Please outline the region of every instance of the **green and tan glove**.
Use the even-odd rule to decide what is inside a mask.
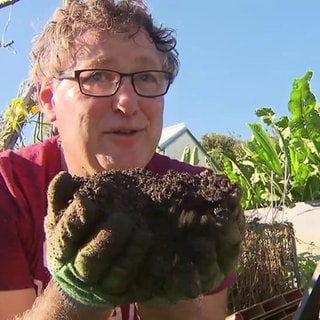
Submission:
[[[147,302],[155,305],[160,304],[175,303],[180,300],[193,298],[213,290],[219,285],[226,275],[234,269],[237,261],[240,247],[245,232],[244,213],[240,205],[241,190],[226,177],[207,170],[198,175],[192,175],[185,173],[178,173],[170,171],[161,177],[141,172],[131,174],[142,177],[136,180],[139,188],[150,197],[154,205],[154,209],[144,213],[148,225],[153,234],[154,246],[148,258],[143,275],[140,280],[141,288],[145,283],[152,286],[152,295]]]
[[[152,236],[148,228],[139,215],[139,206],[143,204],[144,199],[136,198],[136,202],[127,203],[132,199],[132,193],[107,181],[95,185],[94,180],[85,181],[79,178],[75,178],[64,172],[57,175],[49,185],[48,194],[48,212],[45,222],[45,228],[47,240],[47,255],[48,267],[54,279],[68,296],[81,303],[95,308],[108,308],[125,303],[132,302],[135,298],[128,289],[129,284],[134,279],[152,244]]]
[[[185,173],[169,172],[163,176],[155,175],[143,169],[105,172],[86,179],[73,177],[66,173],[59,174],[51,183],[48,193],[49,208],[45,226],[47,235],[49,268],[55,280],[68,295],[81,303],[96,307],[108,307],[133,302],[142,302],[156,305],[175,303],[180,300],[194,298],[215,288],[234,267],[238,257],[239,249],[244,232],[243,211],[240,206],[241,193],[238,187],[230,182],[226,177],[207,171],[195,176]]]

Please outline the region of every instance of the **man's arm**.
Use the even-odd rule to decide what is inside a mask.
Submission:
[[[51,281],[42,295],[35,299],[35,293],[33,289],[29,289],[9,291],[1,291],[0,294],[1,303],[0,310],[0,320],[62,320],[69,319],[84,320],[88,319],[97,320],[106,320],[110,317],[112,310],[105,311],[101,312],[88,308],[76,303],[72,303],[61,291],[53,281]]]
[[[141,319],[146,320],[164,320],[162,319],[171,320],[224,320],[226,316],[227,306],[227,296],[228,290],[227,288],[215,294],[209,295],[193,300],[181,301],[174,305],[170,307],[153,307],[146,305],[141,304],[138,306]]]
[[[0,291],[0,320],[13,319],[16,315],[24,312],[25,310],[30,309],[36,297],[35,290],[31,288],[27,289],[16,290],[4,291]]]

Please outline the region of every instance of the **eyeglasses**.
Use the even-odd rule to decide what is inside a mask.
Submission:
[[[58,77],[59,80],[68,79],[77,79],[81,93],[88,96],[101,97],[109,97],[116,94],[120,86],[123,77],[130,77],[132,85],[136,94],[143,97],[155,97],[162,96],[166,94],[173,79],[172,73],[166,71],[152,70],[141,71],[132,73],[121,73],[116,71],[105,69],[82,69],[84,70],[65,71],[61,72]]]

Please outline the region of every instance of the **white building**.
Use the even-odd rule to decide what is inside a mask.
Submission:
[[[198,148],[198,152],[199,164],[200,165],[206,166],[206,160],[207,155],[201,145],[198,141],[187,128],[184,123],[179,123],[169,127],[163,128],[162,134],[159,143],[160,153],[164,154],[174,159],[181,160],[184,150],[187,145],[190,147],[191,152],[196,147]]]

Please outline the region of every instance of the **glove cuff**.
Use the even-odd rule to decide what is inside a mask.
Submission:
[[[64,265],[60,270],[53,274],[53,279],[63,291],[66,295],[75,301],[85,306],[95,309],[104,310],[111,309],[115,307],[103,297],[101,295],[97,294],[97,290],[96,286],[84,283],[82,279],[78,276],[71,263],[67,263],[69,264]]]

